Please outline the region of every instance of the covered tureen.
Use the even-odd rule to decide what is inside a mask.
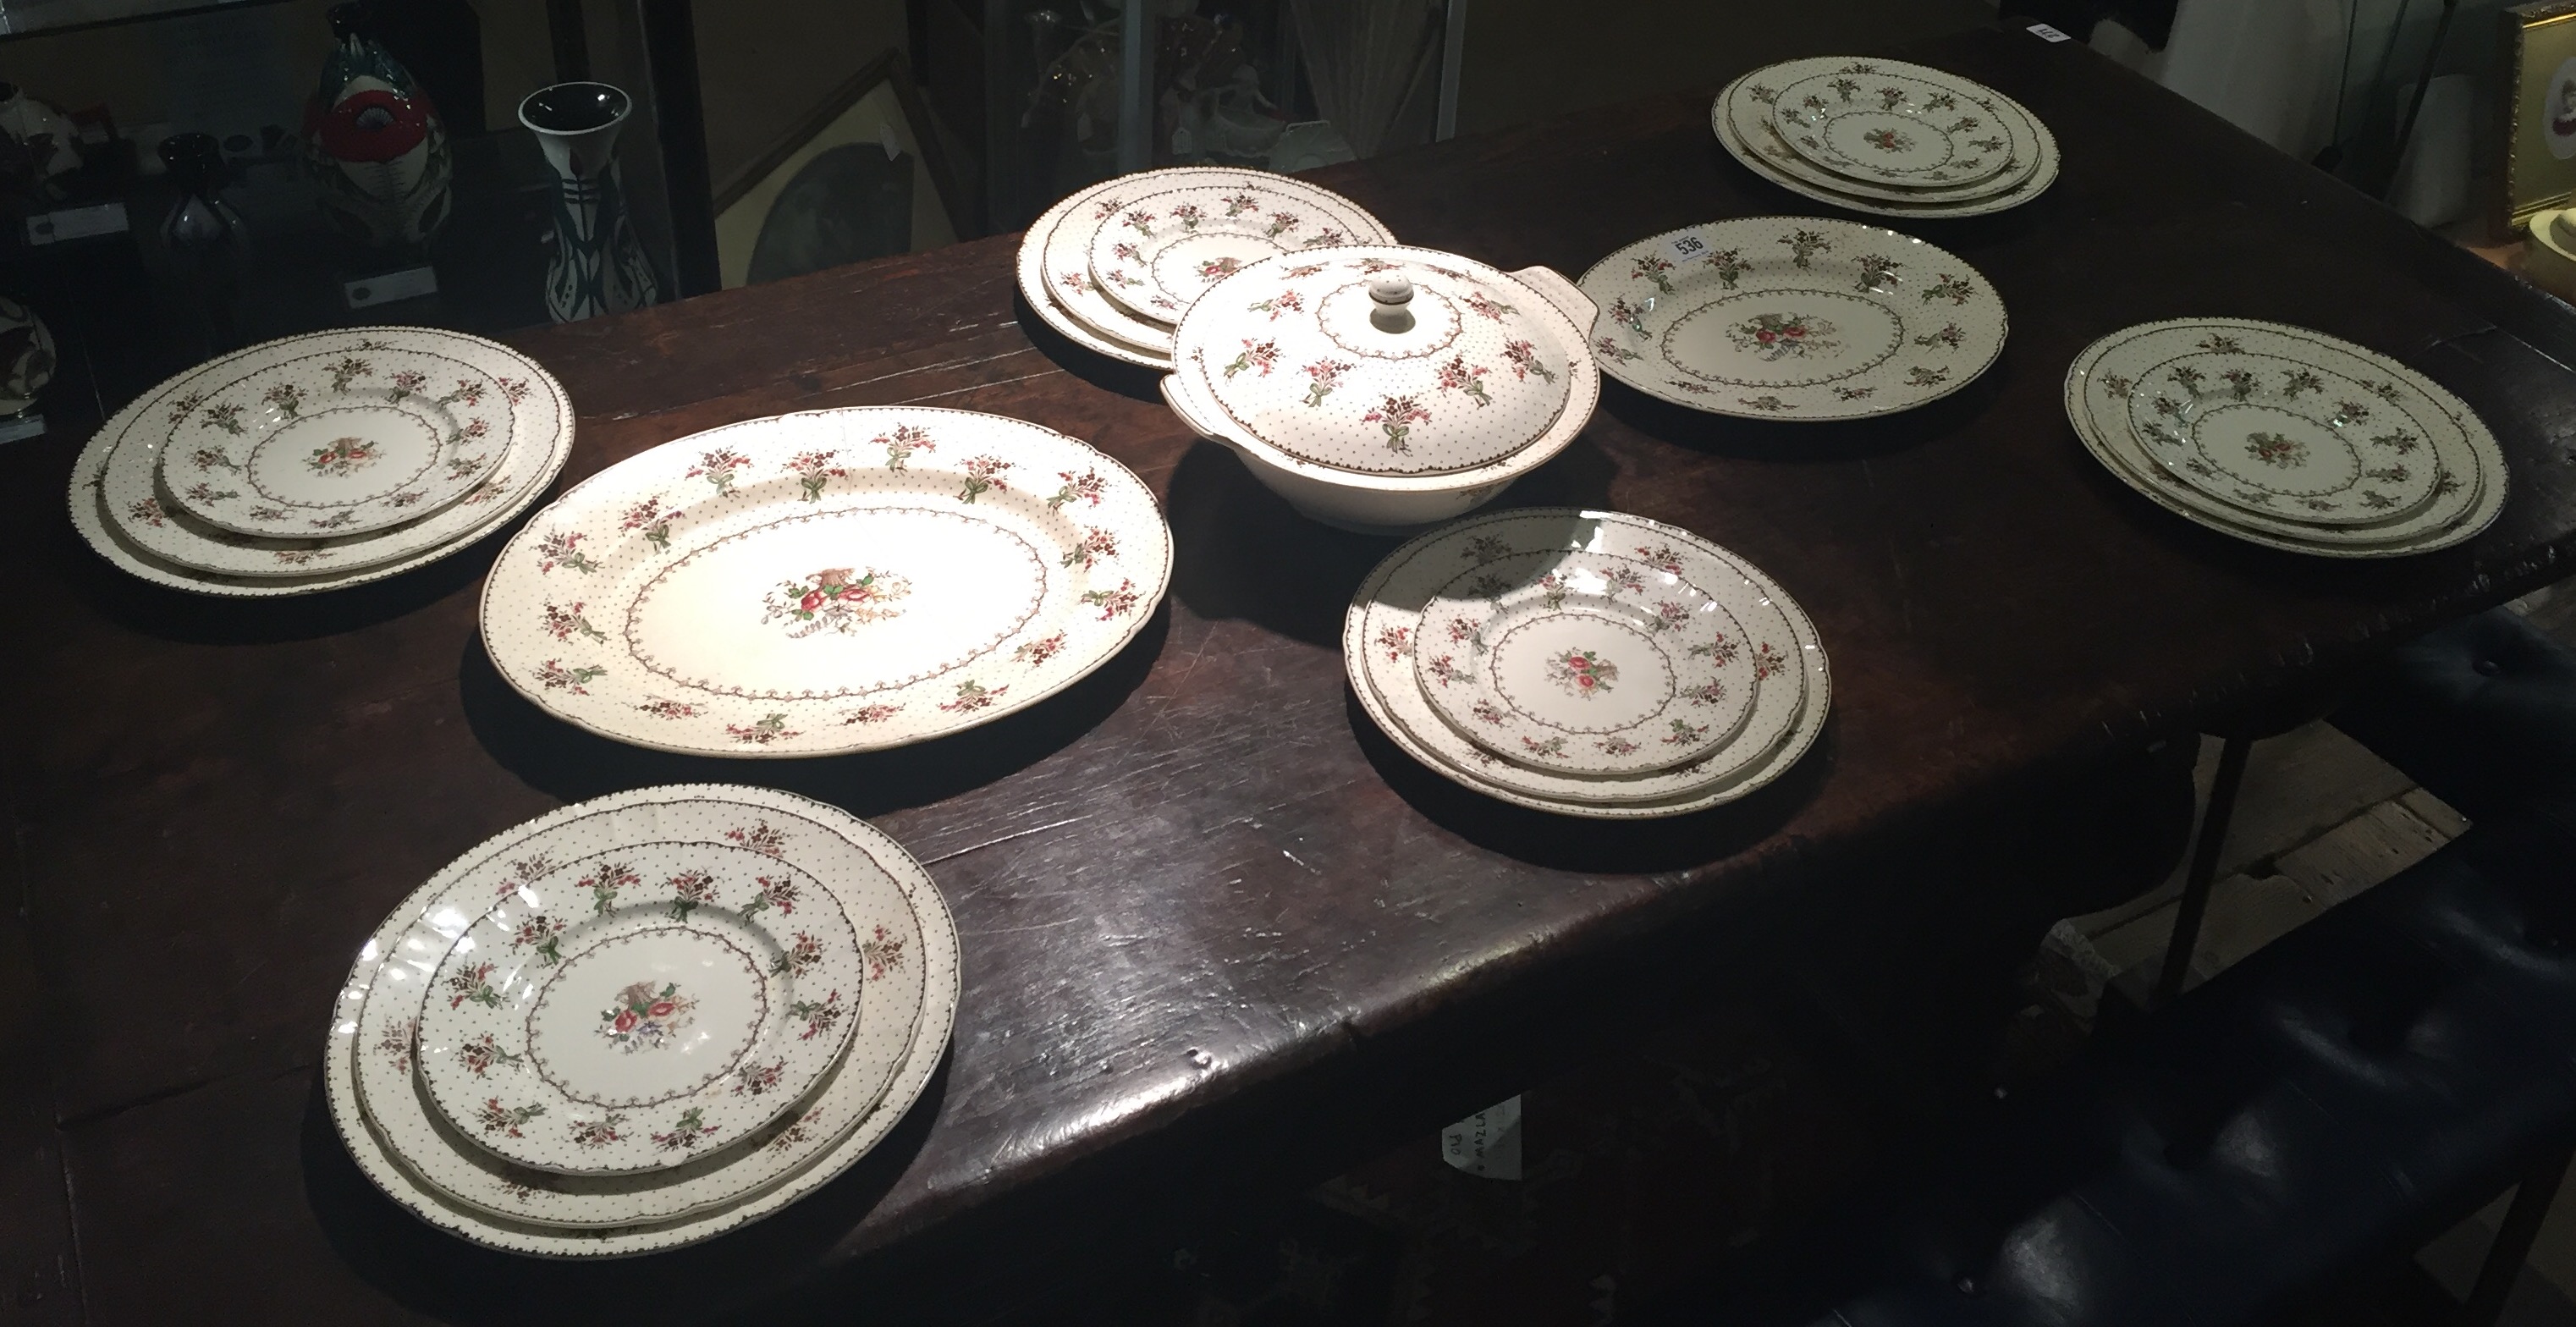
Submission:
[[[1382,533],[1447,520],[1479,506],[1564,448],[1588,421],[1599,397],[1599,374],[1584,339],[1596,307],[1562,275],[1541,266],[1510,273],[1440,251],[1390,245],[1341,247],[1266,257],[1223,278],[1192,305],[1176,330],[1175,370],[1162,384],[1173,411],[1199,433],[1236,451],[1259,478],[1309,517],[1343,528]]]

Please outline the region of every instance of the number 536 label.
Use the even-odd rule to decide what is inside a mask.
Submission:
[[[1689,261],[1706,255],[1709,251],[1706,243],[1695,234],[1685,233],[1668,241],[1668,249],[1677,260]]]

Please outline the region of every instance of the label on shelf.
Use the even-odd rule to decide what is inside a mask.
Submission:
[[[438,285],[434,267],[424,265],[344,282],[344,296],[347,307],[353,310],[436,293]]]
[[[2026,30],[2050,43],[2059,43],[2071,40],[2070,35],[2045,23],[2031,24]]]
[[[124,232],[129,229],[128,216],[123,202],[109,202],[81,207],[66,208],[29,216],[25,222],[28,241],[32,245],[45,245],[58,242]]]
[[[1466,1173],[1488,1178],[1515,1180],[1522,1178],[1521,1121],[1522,1099],[1518,1095],[1448,1127],[1442,1133],[1442,1155],[1445,1162]]]

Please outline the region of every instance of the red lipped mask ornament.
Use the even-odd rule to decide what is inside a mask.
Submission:
[[[424,93],[407,98],[382,89],[368,89],[352,93],[334,105],[312,116],[307,127],[325,154],[341,161],[378,163],[394,161],[420,145],[427,135],[434,110]]]

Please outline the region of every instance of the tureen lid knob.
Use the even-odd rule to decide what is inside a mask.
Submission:
[[[1414,284],[1401,274],[1381,273],[1371,277],[1368,286],[1371,302],[1371,323],[1380,330],[1398,332],[1409,330],[1414,324],[1414,318],[1407,306],[1414,295]]]

